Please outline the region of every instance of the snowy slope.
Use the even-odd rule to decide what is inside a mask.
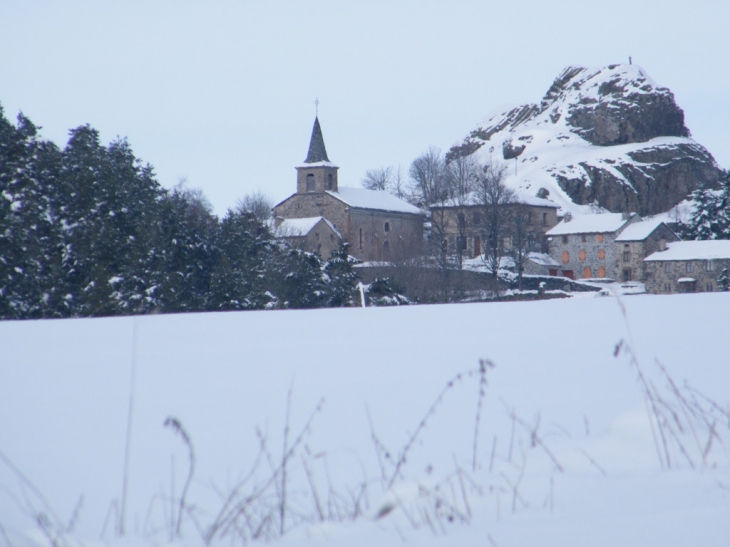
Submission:
[[[648,216],[667,211],[682,200],[702,180],[711,185],[716,184],[720,171],[709,152],[689,137],[689,131],[684,127],[683,114],[669,89],[660,87],[638,65],[611,65],[603,68],[568,67],[557,78],[540,103],[502,109],[482,121],[462,144],[453,148],[451,153],[476,153],[482,162],[508,162],[509,174],[507,184],[514,189],[534,194],[542,187],[549,191],[551,200],[565,211],[587,213],[602,208],[615,212],[632,211]]]
[[[541,302],[201,314],[0,323],[2,362],[0,388],[0,544],[21,547],[47,544],[42,523],[73,523],[60,545],[149,545],[169,542],[189,467],[188,449],[177,431],[163,425],[170,416],[179,419],[194,447],[194,478],[186,494],[187,511],[181,523],[182,544],[202,546],[201,536],[227,508],[226,500],[261,456],[252,478],[238,491],[242,497],[265,485],[282,458],[287,410],[290,406],[288,445],[296,451],[288,462],[284,545],[455,545],[668,546],[730,545],[730,426],[727,422],[730,342],[725,333],[730,294],[582,298]],[[266,492],[241,509],[273,537],[277,536],[282,474]],[[130,387],[133,395],[123,539],[119,538]],[[219,531],[211,544],[241,545],[242,526]],[[698,408],[682,406],[655,360],[664,365],[682,397],[699,400]],[[485,394],[479,412],[480,359],[488,359]],[[657,392],[647,399],[637,378],[637,365]],[[44,500],[8,466],[9,461],[43,494]],[[654,439],[666,435],[667,452]],[[651,402],[662,407],[652,415]]]

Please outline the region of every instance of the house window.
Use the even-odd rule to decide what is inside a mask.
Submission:
[[[467,246],[467,241],[465,236],[457,236],[456,241],[457,251],[462,251],[466,250]]]
[[[707,260],[705,263],[705,271],[711,272],[714,268],[713,261],[711,260]]]
[[[547,225],[547,213],[542,213],[542,225],[545,226]]]
[[[713,287],[713,283],[709,282],[706,285],[706,292],[713,292],[714,288]]]
[[[664,284],[664,292],[666,293],[670,293],[672,292],[671,288],[671,284]]]
[[[625,251],[627,250],[623,251],[623,261],[625,262],[629,262],[631,258],[631,254],[630,251]]]
[[[569,237],[567,235],[563,235],[562,238],[562,242],[565,244],[567,244],[569,240]]]
[[[564,263],[568,263],[570,260],[569,252],[568,251],[564,251],[562,254],[562,262]]]
[[[596,239],[598,243],[602,243],[604,240],[604,236],[601,234],[597,234]]]
[[[598,252],[598,258],[602,260],[605,259],[605,251],[604,249],[600,249]]]
[[[691,262],[687,262],[686,265],[686,273],[692,273],[693,269],[693,266]]]
[[[671,273],[671,263],[669,262],[665,262],[664,265],[664,272],[668,274]]]
[[[464,228],[466,224],[465,215],[462,213],[458,213],[457,218],[457,222],[460,229]]]
[[[587,237],[586,234],[582,234],[581,237],[581,241],[585,243],[587,241]]]
[[[306,177],[306,191],[309,192],[314,192],[315,188],[315,178],[313,174],[308,174]]]
[[[586,278],[591,278],[592,276],[592,272],[591,268],[584,268],[583,273],[583,277]]]
[[[473,223],[476,227],[477,226],[481,223],[481,216],[479,213],[475,212],[472,217]]]
[[[584,250],[580,250],[579,253],[579,260],[584,261],[586,260],[586,251]]]
[[[605,268],[601,267],[599,268],[598,269],[598,277],[601,278],[605,278],[606,276],[606,272]]]
[[[386,233],[390,231],[390,224],[389,222],[385,222],[384,225],[384,230]]]

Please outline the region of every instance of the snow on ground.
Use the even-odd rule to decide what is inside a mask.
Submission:
[[[278,536],[282,495],[286,498],[283,545],[450,545],[673,546],[730,544],[730,373],[726,315],[730,294],[598,297],[530,302],[200,314],[0,323],[0,546],[48,545],[47,535],[68,527],[57,545],[147,545],[167,543],[177,527],[176,517],[189,468],[189,451],[178,430],[163,423],[174,416],[189,436],[194,452],[194,477],[188,489],[179,545],[203,545],[201,537],[231,507],[238,510],[238,527],[219,528],[211,544],[241,545],[244,514],[266,538]],[[126,503],[122,503],[130,386],[133,395]],[[285,494],[280,471],[266,490],[267,481],[291,447]],[[481,369],[487,385],[479,408]],[[259,455],[261,459],[251,479],[244,481]],[[234,502],[253,492],[246,505]],[[123,520],[126,536],[117,533]]]

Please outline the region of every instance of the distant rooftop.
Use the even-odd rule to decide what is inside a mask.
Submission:
[[[644,241],[664,222],[658,219],[650,219],[639,222],[635,222],[626,227],[619,235],[616,239],[617,242],[638,241]]]
[[[656,252],[643,260],[647,261],[664,261],[687,260],[699,260],[730,259],[730,240],[710,240],[706,241],[680,241],[667,243],[667,250]]]
[[[622,213],[604,213],[600,214],[572,215],[569,221],[564,220],[552,229],[546,232],[546,236],[592,233],[608,233],[617,231],[633,217],[636,213],[632,213],[629,219],[625,218]]]

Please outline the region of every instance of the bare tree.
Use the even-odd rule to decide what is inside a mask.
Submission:
[[[260,223],[265,224],[271,218],[272,212],[273,202],[270,197],[259,191],[257,191],[246,195],[238,200],[236,206],[236,211],[241,214],[250,214]]]
[[[516,194],[504,184],[506,165],[491,162],[478,169],[476,179],[475,201],[480,210],[480,230],[483,234],[485,263],[492,273],[493,277],[497,276],[501,258],[505,255],[505,239],[511,236],[510,229],[511,206],[517,203]]]
[[[361,185],[365,188],[371,190],[390,191],[393,185],[393,168],[389,166],[387,167],[383,167],[367,170],[364,177],[361,181]]]
[[[461,269],[463,264],[463,255],[467,248],[467,233],[470,226],[467,219],[467,207],[471,205],[474,199],[474,193],[478,176],[479,166],[474,156],[459,156],[446,164],[444,170],[444,188],[449,197],[447,201],[451,207],[456,207],[456,229],[457,233],[454,250],[457,260],[458,268]]]
[[[523,204],[518,204],[511,207],[511,243],[508,253],[514,263],[518,276],[518,289],[522,290],[522,279],[525,265],[530,253],[538,251],[543,234],[537,227],[533,225],[529,207]]]
[[[448,197],[446,190],[444,173],[445,167],[445,162],[440,150],[432,146],[423,154],[415,159],[411,164],[409,169],[411,201],[420,206],[427,206],[442,201]]]

